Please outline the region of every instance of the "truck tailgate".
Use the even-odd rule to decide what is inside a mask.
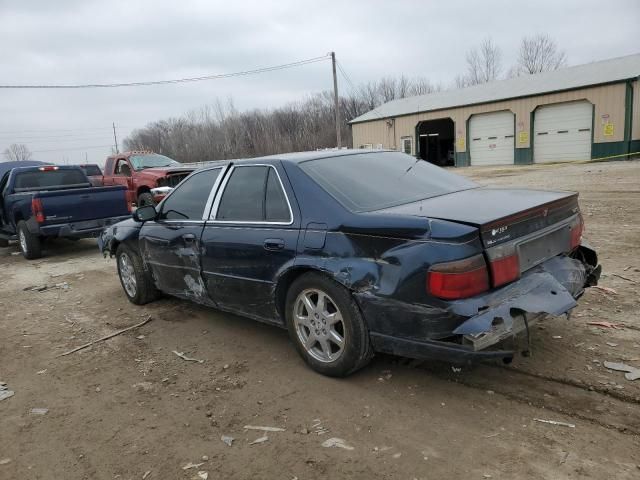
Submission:
[[[80,222],[127,215],[129,211],[126,199],[126,188],[122,186],[113,186],[109,187],[95,187],[37,192],[33,198],[39,198],[43,207],[45,219],[44,225],[62,223]]]

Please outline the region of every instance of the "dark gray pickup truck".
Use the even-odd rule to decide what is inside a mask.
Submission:
[[[47,238],[58,237],[75,239],[93,237],[97,237],[105,227],[130,217],[129,205],[126,199],[126,188],[121,186],[101,187],[93,187],[86,175],[79,166],[69,166],[44,165],[14,168],[4,174],[0,180],[0,247],[5,246],[12,240],[17,240],[24,258],[31,259],[42,257],[42,241]]]

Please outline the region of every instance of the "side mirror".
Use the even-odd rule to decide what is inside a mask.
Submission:
[[[156,219],[157,213],[155,207],[151,205],[147,205],[137,208],[133,215],[134,220],[141,222],[152,220]]]

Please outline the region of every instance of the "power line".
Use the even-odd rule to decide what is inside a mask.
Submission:
[[[290,63],[273,66],[238,72],[223,74],[215,74],[198,77],[185,78],[168,80],[146,81],[123,83],[97,84],[78,84],[74,85],[70,84],[46,85],[0,85],[0,89],[67,89],[100,88],[133,87],[184,83],[229,78],[257,74],[292,68],[327,60],[330,58],[328,54],[323,56],[311,58]]]
[[[37,153],[56,152],[67,151],[84,150],[100,148],[110,148],[114,146],[110,143],[109,145],[105,145],[89,146],[69,148],[53,149],[33,151],[30,153]]]
[[[28,134],[42,132],[46,133],[63,132],[89,131],[100,130],[107,130],[111,131],[113,127],[109,126],[107,127],[82,127],[76,128],[54,129],[36,129],[22,130],[4,131],[0,131],[0,135],[11,134],[21,134],[25,133]],[[118,128],[139,128],[136,126],[129,126],[117,125]]]

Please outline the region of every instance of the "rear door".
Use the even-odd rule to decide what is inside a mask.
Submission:
[[[292,204],[293,193],[281,165],[277,164],[249,164],[235,165],[227,175],[214,202],[211,217],[204,229],[202,237],[202,268],[207,290],[220,306],[251,316],[273,321],[277,319],[275,307],[275,286],[280,273],[293,264],[299,232],[299,215],[294,216]]]
[[[146,222],[142,227],[139,238],[141,252],[144,260],[151,269],[158,288],[166,293],[204,303],[212,303],[212,299],[207,294],[202,280],[200,267],[201,235],[207,217],[224,167],[215,167],[198,172],[182,183],[159,205],[158,220]]]

